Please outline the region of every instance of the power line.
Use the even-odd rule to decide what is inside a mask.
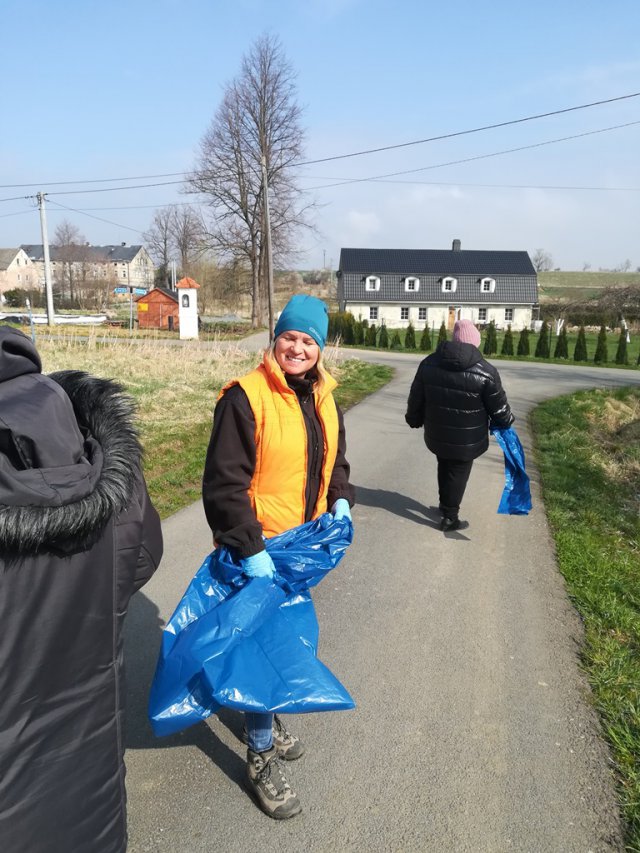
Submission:
[[[437,141],[499,128],[584,109],[640,96],[640,92],[631,94],[571,107],[503,122],[427,138],[409,142],[392,145],[314,160],[304,162],[295,165],[308,165],[359,156]]]
[[[599,106],[630,99],[640,96],[639,92],[602,100],[497,123],[412,141],[370,149],[295,163],[291,166],[298,167],[360,156],[438,141],[500,128]],[[143,188],[147,186],[160,186],[172,184],[184,183],[186,172],[176,172],[151,175],[66,181],[42,181],[35,183],[14,184],[0,185],[0,189],[8,188],[52,186],[115,182],[131,180],[148,180],[158,178],[182,176],[182,180],[126,188]],[[15,199],[2,199],[2,201]]]
[[[640,124],[640,120],[623,124],[586,132],[565,137],[553,139],[518,147],[460,159],[413,169],[362,178],[344,179],[333,183],[312,187],[312,190],[331,188],[356,183],[373,181],[440,168],[494,157],[567,141],[631,126]]]
[[[141,236],[145,233],[137,229],[96,216],[81,210],[69,207],[53,200],[49,199],[50,203],[71,212],[82,214],[88,217],[114,226],[119,228],[123,228],[132,231]]]

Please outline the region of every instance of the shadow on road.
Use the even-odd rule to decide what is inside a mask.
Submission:
[[[124,647],[126,682],[126,750],[145,750],[168,749],[189,745],[197,747],[235,783],[241,787],[245,769],[245,761],[220,740],[205,721],[175,735],[159,738],[154,735],[147,714],[148,695],[153,678],[162,635],[163,625],[157,606],[139,591],[131,600],[124,632]],[[239,740],[243,721],[242,715],[222,709],[217,717]]]
[[[370,489],[356,484],[356,500],[358,505],[380,508],[406,519],[437,528],[440,526],[441,514],[436,506],[426,506],[412,498],[397,492],[381,489]]]

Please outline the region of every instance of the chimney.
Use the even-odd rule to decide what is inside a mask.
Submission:
[[[452,243],[452,251],[460,251],[461,249],[461,243],[460,239],[454,239]]]

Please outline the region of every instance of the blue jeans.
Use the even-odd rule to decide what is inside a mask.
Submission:
[[[256,752],[263,752],[269,750],[272,745],[272,733],[273,719],[274,715],[271,713],[253,713],[245,712],[245,720],[248,738],[248,745],[250,749]]]

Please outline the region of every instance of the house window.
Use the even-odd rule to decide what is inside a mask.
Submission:
[[[427,320],[427,308],[425,307],[419,307],[418,310],[418,320],[425,321]]]
[[[441,281],[442,281],[442,292],[455,292],[457,288],[457,279],[450,277],[443,277]]]
[[[409,307],[401,307],[401,320],[409,320]]]
[[[125,278],[126,278],[126,270],[123,270],[122,273],[122,277]]]
[[[17,279],[19,283],[21,280],[21,274],[17,274]]]
[[[380,278],[376,276],[369,276],[366,278],[365,289],[368,291],[378,291],[380,288]]]
[[[481,322],[486,322],[487,318],[487,308],[479,308],[478,313],[478,320]]]
[[[410,276],[405,278],[405,292],[418,292],[420,283],[418,278]]]
[[[505,308],[505,322],[512,322],[513,320],[514,309],[512,308]]]
[[[378,307],[376,306],[370,306],[369,309],[369,319],[372,320],[378,320]]]
[[[495,280],[489,277],[481,278],[480,285],[481,283],[481,292],[486,293],[493,293],[495,290]]]

